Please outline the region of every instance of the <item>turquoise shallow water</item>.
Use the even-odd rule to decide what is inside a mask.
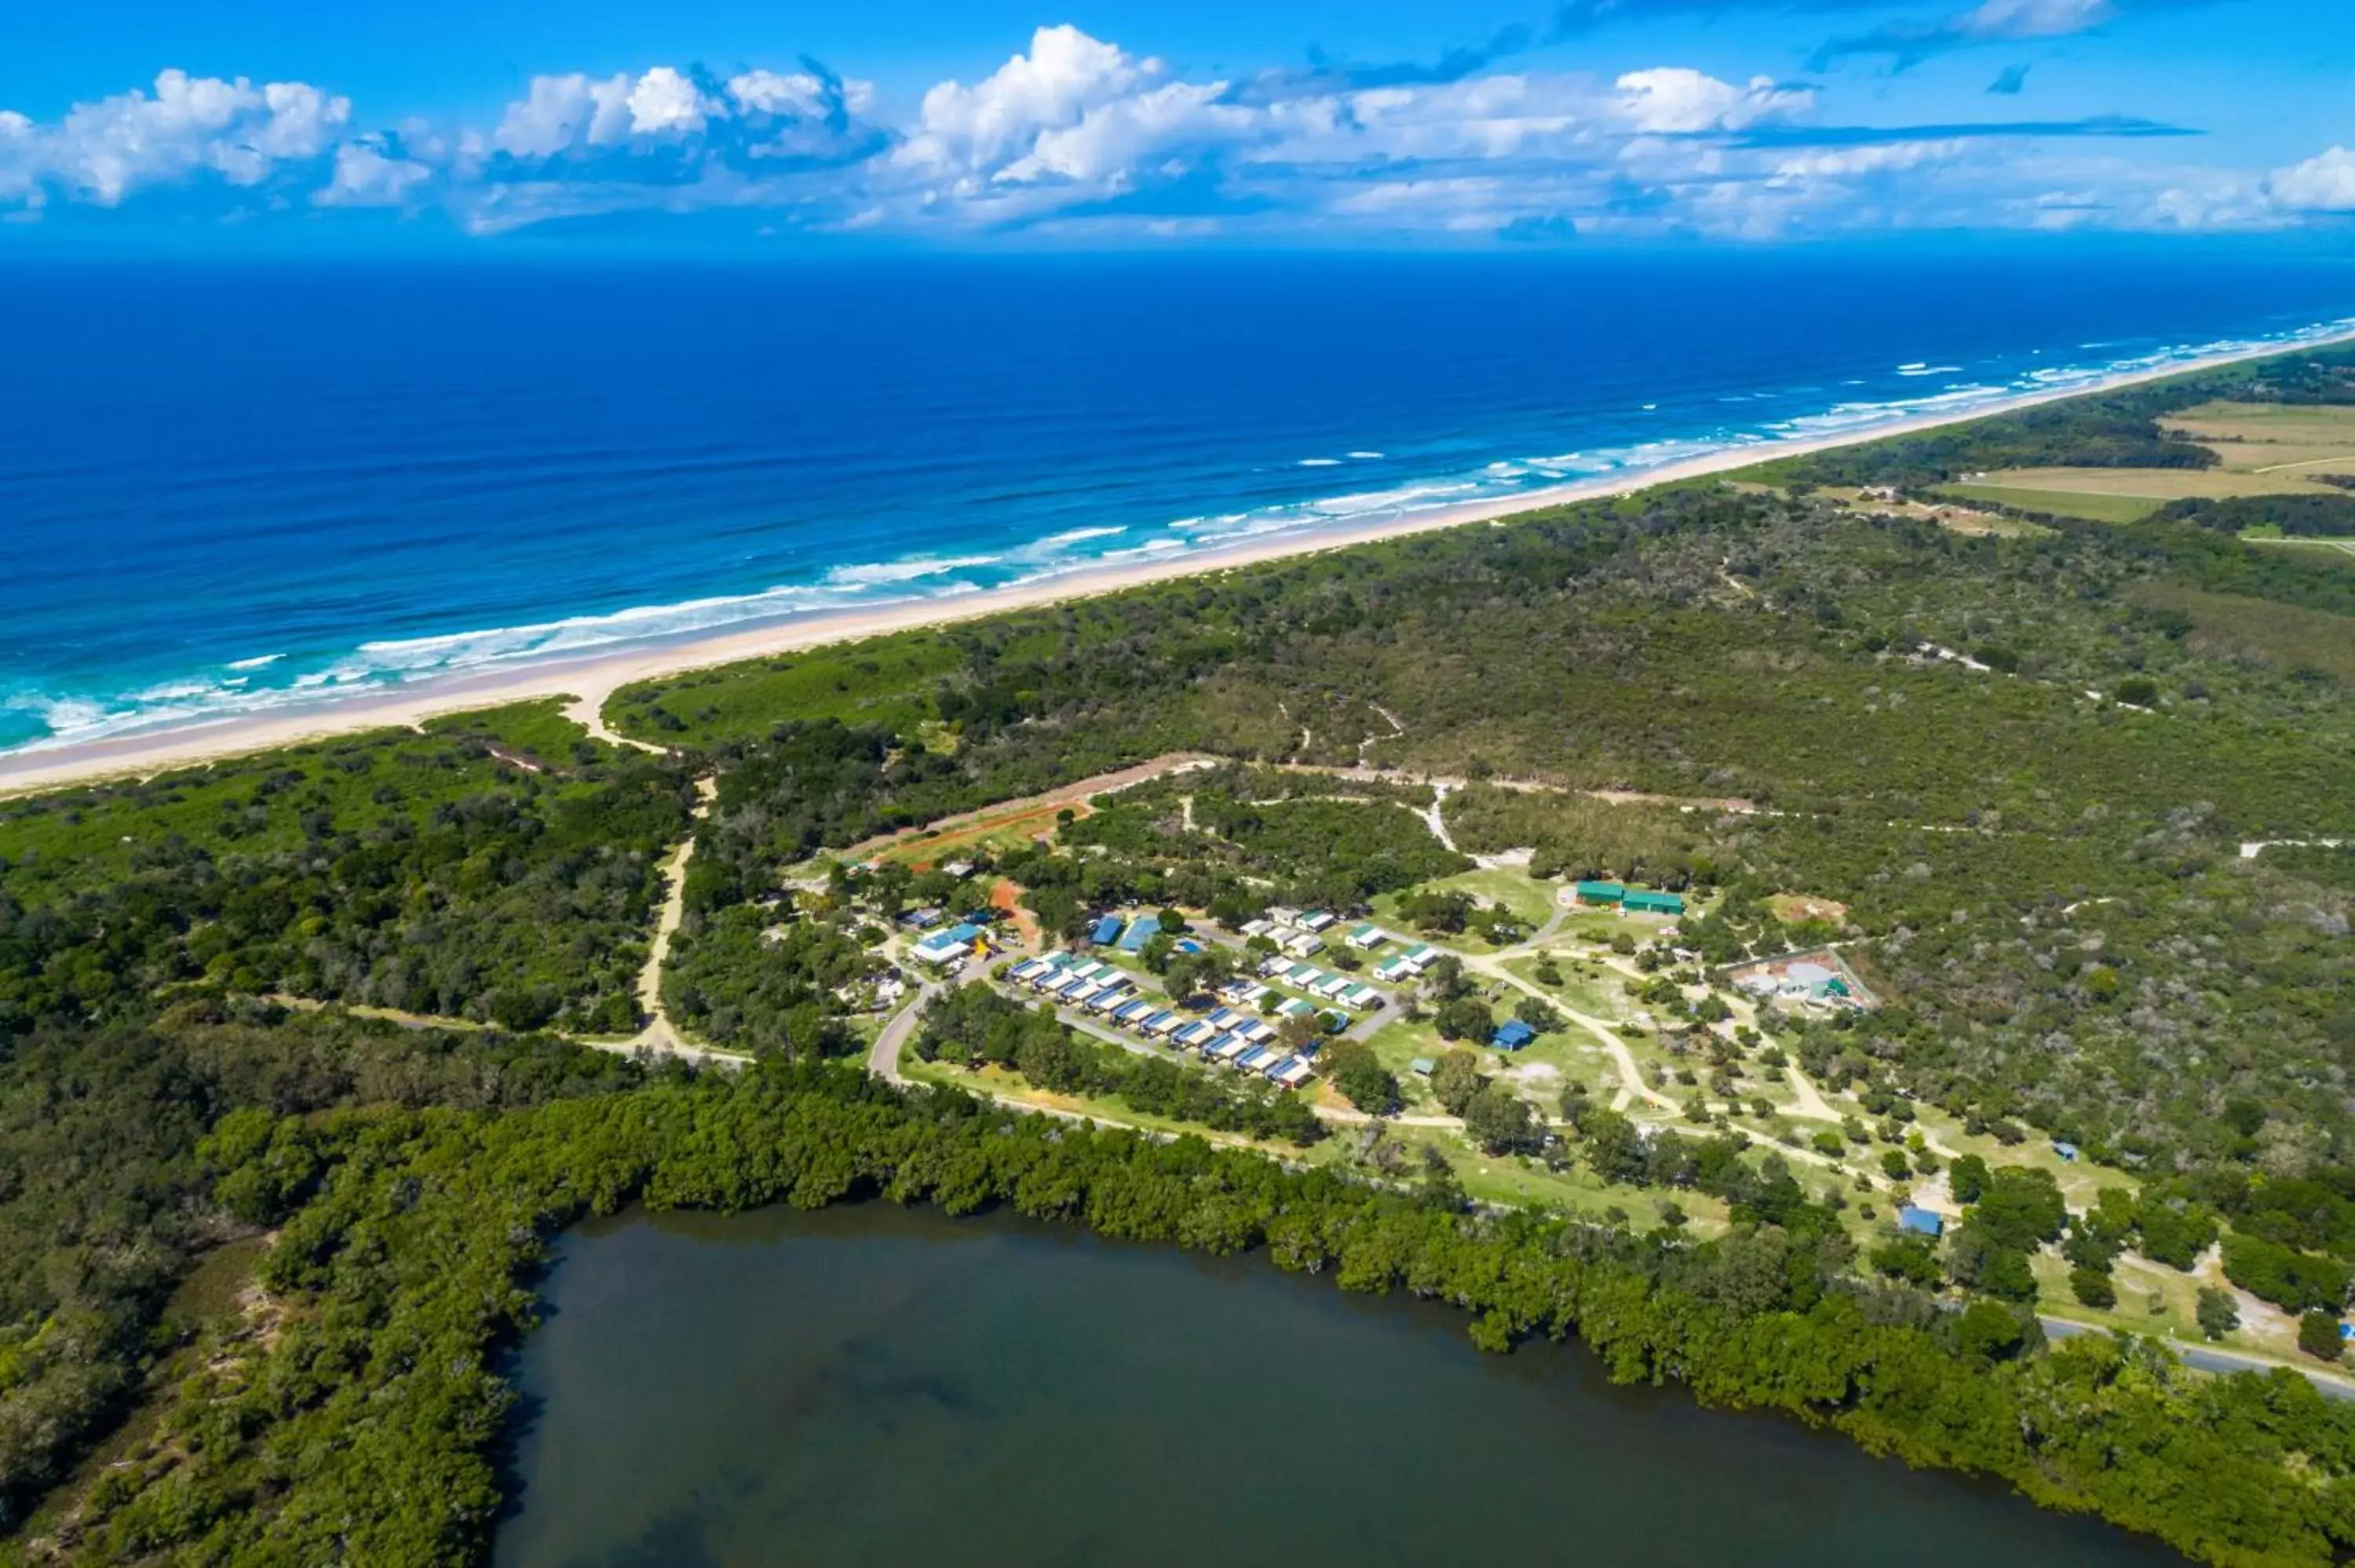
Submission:
[[[1782,250],[1529,257],[870,257],[793,264],[100,265],[0,271],[0,747],[50,744],[772,617],[1039,579],[1103,561],[1185,556],[1267,534],[1301,534],[1657,465],[1729,445],[1764,445],[1993,401],[2355,317],[2355,268],[2328,260],[2196,248],[1977,254]]]
[[[527,1405],[514,1467],[521,1496],[496,1544],[497,1568],[714,1568],[772,1563],[1518,1563],[2050,1568],[2180,1562],[2151,1544],[1952,1476],[1916,1473],[1786,1421],[1699,1409],[1681,1390],[1613,1388],[1576,1347],[1533,1346],[1503,1359],[1472,1350],[1461,1314],[1405,1299],[1356,1297],[1264,1264],[1097,1242],[1081,1233],[868,1203],[810,1213],[623,1218],[573,1233],[547,1286],[552,1313],[520,1357]]]

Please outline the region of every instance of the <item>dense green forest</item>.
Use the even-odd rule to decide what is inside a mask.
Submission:
[[[0,802],[0,1035],[50,1019],[140,1017],[167,988],[196,981],[534,1028],[548,1024],[626,1033],[636,1022],[631,988],[665,851],[683,833],[693,795],[681,761],[591,745],[540,704],[410,731],[365,736],[131,783]]]
[[[1794,1411],[1915,1462],[1974,1468],[2231,1563],[2322,1562],[2355,1547],[2355,1417],[2294,1378],[2195,1378],[2150,1349],[2084,1339],[2046,1350],[2016,1304],[2026,1251],[2053,1240],[2094,1277],[2124,1245],[2179,1268],[2219,1237],[2234,1283],[2291,1309],[2344,1299],[2355,1255],[2355,1011],[2343,1003],[2355,902],[2355,572],[2316,556],[2244,545],[2204,513],[1998,538],[1852,513],[1806,484],[1930,482],[2009,462],[2199,462],[2154,421],[2202,398],[2355,399],[2346,353],[2175,381],[1805,460],[1745,484],[1693,484],[646,683],[618,694],[610,722],[665,751],[601,747],[542,704],[0,804],[0,1524],[93,1562],[478,1559],[497,1508],[498,1353],[530,1323],[532,1273],[555,1226],[634,1200],[722,1207],[877,1194],[1071,1219],[1450,1299],[1474,1312],[1483,1343],[1576,1332],[1623,1377],[1682,1380],[1710,1400]],[[1704,1191],[1735,1215],[1721,1241],[1469,1210],[1438,1178],[1383,1182],[1005,1115],[954,1094],[890,1090],[825,1061],[856,1047],[848,1000],[879,967],[867,915],[958,895],[940,874],[811,865],[815,853],[1179,750],[1231,760],[1108,798],[1040,844],[983,854],[1055,932],[1114,899],[1235,916],[1279,900],[1353,907],[1467,865],[1416,820],[1438,776],[1465,855],[1529,847],[1539,874],[1604,874],[1714,895],[1682,936],[1711,964],[1833,938],[1886,1005],[1799,1030],[1794,1051],[1822,1083],[1931,1101],[1979,1126],[2041,1128],[2140,1179],[2138,1198],[2061,1222],[2032,1179],[1992,1171],[1944,1261],[1896,1242],[1861,1259],[1788,1172],[1721,1138],[1637,1137],[1608,1110],[1569,1105],[1570,1142],[1498,1119],[1491,1147],[1582,1161],[1608,1180]],[[943,1002],[917,1050],[1124,1101],[1140,1112],[1307,1144],[1320,1131],[1294,1098],[1114,1053],[977,991]],[[552,1038],[629,1033],[666,857],[691,832],[696,846],[662,994],[684,1028],[763,1058],[741,1076],[661,1072]],[[207,1293],[208,1259],[240,1259],[261,1292]],[[115,1463],[37,1509],[97,1443]],[[1838,912],[1785,924],[1782,894],[1807,894]],[[1944,1267],[1977,1298],[1958,1311],[1931,1298]]]
[[[285,1314],[270,1336],[227,1319],[201,1329],[204,1368],[174,1388],[150,1443],[93,1491],[71,1527],[84,1561],[416,1562],[472,1559],[485,1549],[499,1498],[491,1450],[514,1397],[495,1372],[496,1354],[532,1321],[530,1278],[556,1226],[629,1203],[736,1209],[780,1201],[807,1207],[870,1194],[1086,1224],[1109,1236],[1264,1255],[1356,1291],[1407,1291],[1462,1307],[1483,1344],[1577,1334],[1622,1381],[1679,1381],[1711,1404],[1779,1410],[1842,1430],[1879,1453],[1999,1477],[2049,1505],[2092,1510],[2222,1563],[2325,1563],[2355,1541],[2355,1411],[2328,1403],[2293,1373],[2218,1379],[2187,1373],[2158,1351],[2093,1337],[2039,1351],[2019,1315],[1991,1302],[1953,1314],[1899,1280],[1862,1283],[1847,1272],[1838,1232],[1763,1223],[1704,1245],[1532,1214],[1470,1214],[1445,1189],[1391,1191],[1182,1139],[1166,1143],[994,1110],[956,1093],[898,1091],[840,1068],[776,1066],[552,1102],[508,1113],[386,1108],[302,1119],[240,1115],[205,1140],[197,1157],[253,1221],[281,1226],[259,1279]]]

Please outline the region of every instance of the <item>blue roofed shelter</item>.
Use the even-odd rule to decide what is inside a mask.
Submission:
[[[1516,1051],[1530,1044],[1535,1039],[1535,1030],[1528,1023],[1518,1019],[1510,1019],[1497,1027],[1489,1042],[1493,1048],[1502,1051]]]
[[[1090,931],[1091,940],[1098,946],[1114,943],[1122,934],[1124,923],[1117,916],[1105,915],[1094,922]]]
[[[1934,1239],[1942,1235],[1944,1223],[1942,1217],[1934,1212],[1915,1206],[1909,1205],[1900,1208],[1898,1214],[1898,1227],[1902,1233],[1920,1235]]]

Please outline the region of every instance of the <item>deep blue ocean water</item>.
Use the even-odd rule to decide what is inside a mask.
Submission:
[[[1205,550],[1256,534],[1308,531],[1671,461],[1730,443],[1769,443],[1994,399],[2355,318],[2355,263],[2237,249],[1939,255],[1914,249],[1479,258],[854,258],[782,263],[99,264],[0,269],[0,747],[57,742],[549,654],[867,601],[973,591],[1118,558]]]

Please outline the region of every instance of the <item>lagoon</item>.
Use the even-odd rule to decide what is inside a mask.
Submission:
[[[549,1315],[518,1357],[526,1403],[512,1465],[521,1495],[496,1543],[498,1568],[914,1563],[1547,1562],[1677,1563],[2157,1564],[2182,1559],[2097,1522],[2043,1513],[1998,1487],[1906,1468],[1781,1418],[1701,1410],[1680,1389],[1614,1388],[1580,1348],[1537,1345],[1503,1358],[1473,1351],[1460,1313],[1423,1302],[1354,1296],[1251,1259],[1215,1259],[1002,1218],[964,1220],[875,1202],[805,1213],[624,1215],[568,1234],[545,1287]]]

